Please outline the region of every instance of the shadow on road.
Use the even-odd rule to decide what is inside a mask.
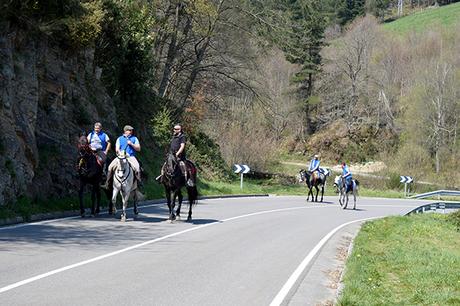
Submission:
[[[128,222],[120,222],[120,209],[116,216],[105,214],[95,217],[78,218],[61,221],[7,229],[0,231],[0,251],[6,251],[20,253],[33,250],[38,247],[46,247],[51,252],[57,248],[64,248],[76,245],[81,249],[92,250],[97,247],[132,244],[132,243],[154,239],[170,234],[175,231],[182,230],[187,226],[202,225],[219,221],[212,219],[195,219],[190,222],[185,222],[187,215],[184,211],[181,215],[184,221],[175,222],[171,224],[166,223],[168,216],[168,208],[164,205],[157,205],[149,207],[139,207],[139,214],[135,219],[132,209],[127,212]]]

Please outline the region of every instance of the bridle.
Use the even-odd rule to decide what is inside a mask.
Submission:
[[[117,159],[118,157],[120,167],[116,169],[116,174],[120,172],[122,173],[122,176],[116,175],[114,175],[114,178],[121,184],[125,182],[130,176],[132,171],[131,168],[131,166],[127,160],[127,157],[125,152],[124,154],[120,155],[117,154]],[[125,175],[126,172],[126,168],[127,168],[128,173]],[[126,165],[127,163],[128,167],[126,167]],[[121,177],[122,179],[119,178]]]

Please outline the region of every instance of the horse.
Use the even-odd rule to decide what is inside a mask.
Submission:
[[[92,202],[91,211],[91,215],[94,216],[100,212],[100,201],[101,199],[100,184],[102,180],[103,172],[103,168],[96,156],[90,147],[86,137],[82,135],[79,139],[78,144],[78,151],[79,155],[77,159],[77,171],[79,179],[79,201],[81,217],[84,217],[85,213],[83,202],[83,196],[85,185],[91,185],[91,198]]]
[[[162,168],[162,174],[160,181],[164,186],[166,199],[169,210],[169,221],[180,220],[180,211],[183,197],[182,195],[181,188],[185,186],[187,190],[189,205],[189,209],[187,221],[192,221],[192,207],[197,203],[198,195],[196,184],[196,168],[193,163],[187,160],[186,163],[189,173],[189,178],[194,184],[187,184],[180,170],[179,163],[174,154],[168,153],[166,160]],[[178,199],[178,207],[176,213],[174,213],[175,203],[176,196]]]
[[[126,211],[128,204],[129,199],[132,198],[134,203],[134,215],[137,216],[139,212],[138,213],[137,201],[138,203],[137,184],[135,177],[135,174],[133,169],[129,163],[127,157],[126,152],[123,151],[117,154],[118,163],[114,170],[113,177],[113,183],[112,202],[114,209],[114,215],[116,212],[116,204],[118,193],[120,193],[122,201],[123,209],[122,207],[121,221],[124,222],[126,221]]]
[[[319,173],[319,177],[314,178],[310,172],[303,169],[299,171],[299,173],[300,177],[299,182],[304,182],[306,183],[309,190],[308,192],[307,199],[306,198],[307,202],[309,199],[310,193],[312,197],[312,201],[318,202],[319,187],[320,189],[321,187],[321,200],[319,201],[323,202],[324,190],[326,183],[327,175],[326,175],[320,171]],[[313,190],[313,186],[316,190],[316,197],[314,197]]]
[[[336,176],[334,182],[334,187],[335,185],[339,194],[339,202],[340,206],[344,209],[346,209],[348,204],[349,199],[348,196],[349,192],[352,192],[354,197],[354,205],[353,209],[356,209],[356,198],[358,194],[359,181],[354,179],[353,178],[351,186],[347,185],[346,184],[346,180],[344,179],[340,176]]]

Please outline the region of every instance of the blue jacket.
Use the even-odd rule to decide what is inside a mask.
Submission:
[[[108,137],[105,133],[101,131],[102,132],[97,133],[94,131],[92,131],[89,135],[89,142],[91,145],[91,142],[94,136],[94,134],[98,134],[97,135],[101,141],[102,149],[102,151],[105,151],[107,147],[108,143],[107,141]]]
[[[348,177],[351,178],[352,174],[347,165],[346,164],[343,168],[342,176],[348,178]]]
[[[309,169],[309,171],[314,172],[312,171],[317,171],[319,170],[320,162],[318,159],[313,159],[310,164]]]
[[[129,145],[128,144],[128,139],[134,144],[135,144],[139,143],[138,138],[132,135],[128,137],[127,137],[123,135],[117,139],[117,145],[119,145],[119,150],[122,151],[126,151],[127,154],[131,156],[135,156],[136,151]]]

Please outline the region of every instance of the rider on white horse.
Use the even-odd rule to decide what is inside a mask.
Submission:
[[[140,166],[138,161],[134,155],[141,150],[140,142],[136,136],[132,135],[134,128],[129,125],[125,125],[123,131],[124,129],[124,134],[117,139],[115,147],[117,155],[122,154],[120,153],[125,152],[129,163],[133,169],[135,173],[136,178],[139,184],[141,183]],[[107,180],[105,186],[106,187],[108,186],[113,172],[118,165],[119,161],[116,157],[110,164],[108,169]]]
[[[352,184],[352,174],[345,162],[343,162],[342,165],[342,178],[344,178],[345,179],[347,188],[351,188]]]

